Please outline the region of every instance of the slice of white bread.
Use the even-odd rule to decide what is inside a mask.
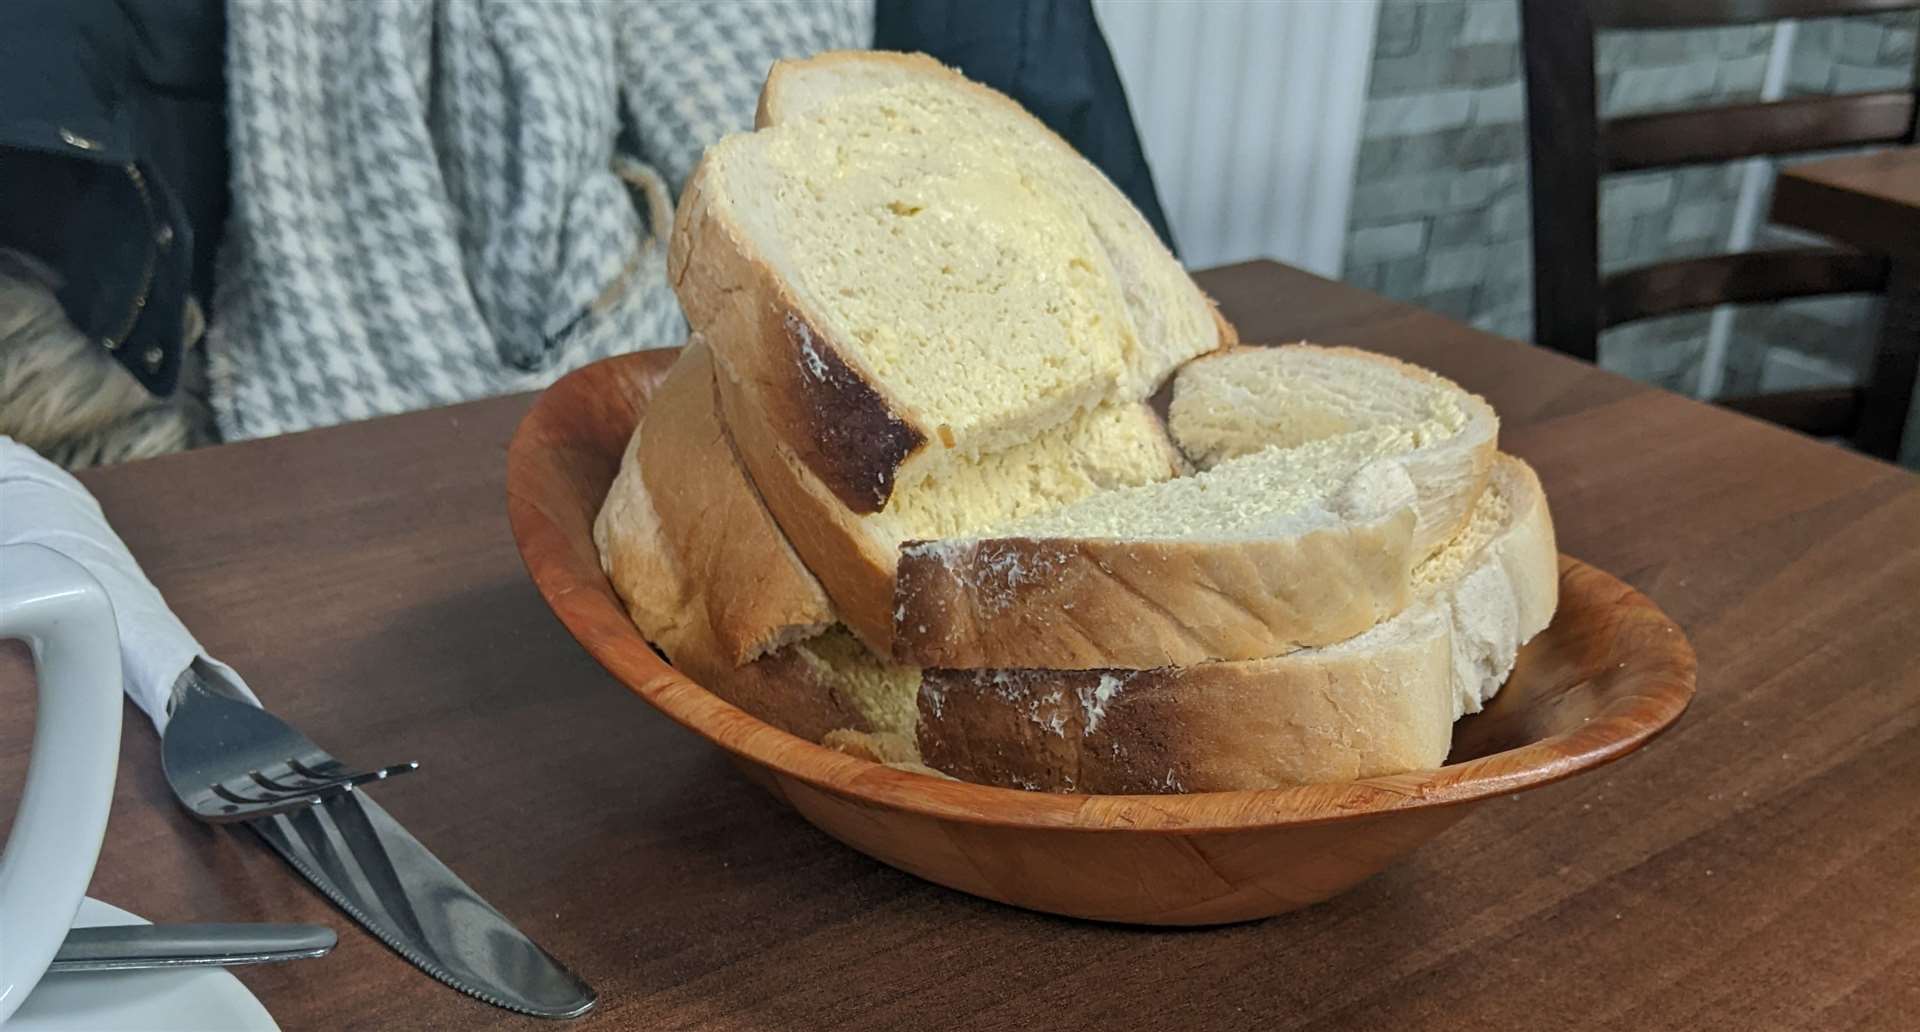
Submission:
[[[1103,174],[1063,140],[1040,125],[1036,143],[1059,159],[1031,165],[1022,174],[1041,178],[1075,202],[1121,278],[1123,302],[1138,334],[1139,349],[1130,356],[1119,397],[1139,400],[1152,394],[1170,371],[1198,353],[1192,349],[1208,341],[1207,319],[1212,321],[1219,346],[1237,344],[1237,331],[1197,289],[1181,265],[1172,259],[1145,218]],[[1032,131],[1039,124],[1009,99],[975,83],[924,54],[875,51],[829,51],[806,58],[775,62],[763,89],[755,123],[761,127],[810,119],[830,110],[838,99],[859,93],[927,83],[942,84],[1005,111],[1014,131]],[[1204,311],[1193,303],[1196,296],[1206,303]]]
[[[712,339],[719,362],[793,455],[844,506],[857,514],[882,511],[899,485],[936,475],[952,456],[966,461],[1027,442],[1103,401],[1141,401],[1181,361],[1220,346],[1222,330],[1209,304],[1118,191],[1016,104],[923,58],[834,55],[809,75],[888,62],[912,71],[877,89],[841,89],[787,121],[781,103],[762,97],[770,125],[711,146],[684,192],[670,252],[670,273],[691,324]]]
[[[1198,358],[1181,368],[1174,380],[1168,423],[1176,443],[1199,468],[1206,469],[1230,459],[1266,450],[1383,428],[1408,431],[1412,447],[1396,456],[1413,480],[1419,495],[1419,524],[1415,545],[1422,555],[1431,554],[1457,534],[1488,475],[1497,447],[1498,417],[1484,400],[1428,369],[1348,347],[1294,346],[1232,349]]]
[[[1546,627],[1557,603],[1557,555],[1546,501],[1534,472],[1518,459],[1501,455],[1464,531],[1417,571],[1420,602],[1349,641],[1269,659],[1152,670],[927,670],[920,692],[920,746],[925,762],[967,781],[1043,790],[1118,793],[1214,791],[1359,778],[1437,766],[1446,760],[1454,719],[1477,709],[1501,687],[1521,644]]]
[[[895,656],[918,665],[969,668],[1030,667],[1076,669],[1097,666],[1146,669],[1219,660],[1253,659],[1348,638],[1405,608],[1415,564],[1415,488],[1400,466],[1346,439],[1244,456],[1208,471],[1156,485],[1104,492],[1062,509],[995,527],[987,537],[908,542],[900,552],[895,597]]]
[[[1484,401],[1426,370],[1358,350],[1304,345],[1241,349],[1195,359],[1176,375],[1168,425],[1177,444],[1204,468],[1193,477],[1090,496],[1069,507],[1004,523],[966,538],[909,542],[902,550],[895,593],[895,658],[925,666],[968,668],[1152,668],[1265,657],[1345,639],[1400,611],[1407,603],[1415,565],[1456,534],[1484,483],[1496,445],[1498,419]]]
[[[647,590],[657,563],[629,569],[628,521],[658,520],[669,543],[674,564],[690,586],[688,603],[702,607],[719,659],[738,667],[784,645],[813,637],[840,620],[826,594],[782,532],[744,470],[718,409],[716,373],[706,342],[696,334],[655,392],[595,526],[617,590],[627,599]],[[963,532],[992,521],[1053,508],[1100,489],[1173,477],[1180,459],[1149,408],[1104,406],[1031,444],[972,463],[954,463],[946,475],[904,492],[887,514],[856,518],[823,492],[816,494],[822,513],[842,519],[830,528],[848,535],[857,565],[824,565],[856,600],[867,585],[875,602],[870,623],[884,633],[891,623],[892,563],[903,536]],[[632,500],[642,491],[652,497],[650,508]],[[765,424],[746,420],[749,433]]]
[[[741,667],[728,660],[714,635],[699,586],[682,573],[646,489],[631,445],[621,472],[594,527],[602,564],[638,629],[686,675],[757,718],[813,741],[840,728],[866,730],[869,726],[848,696],[828,690],[803,690],[795,678],[810,668],[793,645]]]
[[[951,461],[940,474],[897,492],[886,512],[862,516],[844,506],[776,434],[766,413],[721,369],[718,379],[723,416],[738,446],[737,453],[792,546],[825,587],[841,619],[878,655],[893,655],[895,573],[903,540],[970,533],[1001,521],[1049,511],[1099,491],[1168,480],[1181,471],[1181,461],[1155,414],[1144,404],[1107,404],[1026,442],[973,461]]]
[[[748,596],[804,574],[725,447],[705,452],[697,466],[680,454],[659,470],[646,467],[661,454],[646,443],[651,432],[678,437],[683,424],[657,416],[682,408],[670,395],[670,385],[698,384],[705,361],[691,348],[655,394],[647,418],[634,435],[593,530],[603,566],[639,630],[683,673],[757,718],[814,742],[841,731],[836,743],[852,752],[867,733],[885,737],[861,753],[884,761],[908,759],[914,747],[918,671],[880,662],[839,625],[828,624],[743,662],[718,633],[715,618],[728,619],[737,611],[708,597],[719,591]],[[707,574],[696,575],[682,561],[691,543],[719,529],[681,521],[668,528],[649,483],[717,483],[707,517],[736,531],[730,551],[708,553]],[[782,623],[797,635],[803,607],[796,607]],[[748,578],[757,572],[764,580],[759,587]],[[789,587],[788,599],[806,595]]]
[[[704,341],[695,336],[655,390],[593,529],[616,590],[629,601],[651,592],[659,571],[628,538],[647,539],[653,532],[643,524],[657,521],[671,546],[671,562],[689,588],[684,602],[702,607],[719,659],[737,667],[787,644],[815,636],[835,622],[832,603],[769,516],[738,462],[714,401],[713,360]]]

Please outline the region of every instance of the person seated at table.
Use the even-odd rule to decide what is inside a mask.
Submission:
[[[675,196],[707,144],[751,127],[761,82],[773,60],[844,47],[925,51],[1014,96],[1088,155],[1168,235],[1112,59],[1086,0],[833,0],[829,2],[552,5],[513,3],[222,5],[215,0],[15,0],[0,6],[0,246],[14,253],[0,262],[0,429],[73,466],[135,458],[214,440],[258,437],[542,386],[572,368],[610,354],[680,342],[686,328],[664,271]]]

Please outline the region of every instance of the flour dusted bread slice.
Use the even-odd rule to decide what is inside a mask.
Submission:
[[[1303,345],[1231,349],[1196,359],[1181,368],[1174,380],[1168,423],[1178,446],[1202,470],[1239,456],[1355,433],[1385,429],[1400,432],[1404,449],[1396,455],[1417,488],[1419,515],[1416,549],[1429,555],[1457,534],[1488,475],[1497,447],[1498,418],[1488,403],[1443,377],[1418,366],[1352,348]]]
[[[993,526],[981,534],[905,545],[896,583],[896,657],[926,666],[972,668],[1147,668],[1263,657],[1342,640],[1398,612],[1406,603],[1414,565],[1456,534],[1483,485],[1496,447],[1497,419],[1485,402],[1426,370],[1352,349],[1297,346],[1235,349],[1191,361],[1176,375],[1168,423],[1175,441],[1203,472],[1171,482],[1093,496],[1057,511]]]
[[[684,192],[670,253],[670,274],[691,323],[711,339],[719,362],[797,462],[851,513],[880,513],[900,487],[937,475],[946,464],[1017,447],[1106,402],[1141,401],[1180,362],[1220,346],[1222,333],[1211,307],[1116,189],[1016,104],[925,59],[838,57],[822,68],[887,61],[911,71],[878,87],[833,90],[789,120],[776,100],[763,103],[769,125],[711,146]]]
[[[1408,602],[1415,554],[1415,489],[1400,466],[1379,457],[1378,441],[1364,446],[1346,438],[1244,456],[1188,478],[1094,495],[1071,506],[995,527],[988,536],[908,542],[901,551],[895,590],[896,656],[924,666],[1081,668],[1107,666],[1143,669],[1224,659],[1251,659],[1344,639],[1399,611]]]
[[[1521,644],[1546,627],[1557,602],[1557,559],[1547,502],[1532,471],[1517,459],[1501,456],[1463,531],[1416,572],[1417,601],[1403,612],[1349,640],[1268,659],[1151,670],[927,670],[920,691],[920,745],[924,761],[964,780],[1042,790],[1117,793],[1214,791],[1361,778],[1436,766],[1445,761],[1456,717],[1479,709],[1503,684]]]
[[[1104,404],[1026,442],[968,461],[953,458],[937,473],[897,492],[885,512],[862,516],[845,507],[774,432],[769,415],[723,372],[719,377],[722,412],[739,447],[737,453],[792,546],[825,587],[841,619],[878,655],[893,656],[895,577],[903,540],[965,534],[998,522],[1050,511],[1100,491],[1168,480],[1180,472],[1180,458],[1153,412],[1143,403]]]

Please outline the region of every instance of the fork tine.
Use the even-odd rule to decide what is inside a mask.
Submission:
[[[350,790],[357,786],[386,779],[390,777],[411,772],[418,769],[419,765],[415,760],[401,764],[360,773],[343,779],[338,787],[342,790]]]
[[[300,783],[292,783],[270,778],[257,771],[250,772],[248,776],[257,784],[276,791],[299,793],[324,793],[384,779],[418,769],[419,764],[414,761],[366,771],[349,771],[336,761],[321,766],[328,768],[326,772],[308,766],[295,759],[288,759],[287,764],[293,771],[310,780]]]
[[[215,783],[210,786],[210,791],[231,803],[244,807],[274,806],[284,803],[307,805],[318,802],[322,796],[313,793],[299,794],[283,794],[271,796],[244,796],[229,789],[226,785]]]
[[[277,801],[249,803],[243,806],[233,807],[223,814],[202,814],[203,818],[217,823],[224,822],[251,821],[313,809],[319,806],[324,800],[324,796],[302,796],[298,797],[286,797]]]
[[[296,756],[286,761],[290,768],[299,774],[310,779],[319,780],[330,779],[337,776],[332,772],[341,766],[340,762],[329,758],[317,766],[328,768],[327,770],[319,770],[302,763]]]
[[[266,793],[242,794],[223,784],[209,786],[215,794],[231,803],[249,807],[269,807],[274,809],[262,812],[283,812],[280,808],[287,803],[294,807],[310,805],[329,795],[352,790],[358,786],[417,770],[419,764],[413,761],[372,770],[322,776],[311,768],[296,761],[287,762],[304,776],[319,776],[323,779],[311,783],[293,784],[270,778],[258,771],[249,771],[247,778],[263,789]]]
[[[172,718],[162,742],[163,761],[169,784],[179,801],[198,817],[216,823],[247,821],[303,810],[324,799],[353,791],[356,787],[415,770],[419,764],[410,763],[374,768],[348,767],[293,728],[237,695],[227,683],[195,668],[183,676],[170,710]]]
[[[414,771],[420,767],[416,760],[363,772],[343,773],[343,766],[337,761],[330,761],[311,768],[294,757],[286,761],[290,768],[303,776],[327,785],[344,784],[356,785]],[[298,787],[312,788],[318,785],[309,784]]]
[[[305,784],[299,785],[284,783],[279,780],[268,777],[258,770],[248,772],[247,777],[255,783],[271,791],[287,793],[309,792],[324,787],[324,783],[318,784]]]

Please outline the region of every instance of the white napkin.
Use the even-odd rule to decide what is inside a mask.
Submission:
[[[0,436],[0,544],[36,543],[62,553],[86,568],[105,587],[117,619],[126,692],[162,731],[168,719],[167,704],[176,682],[197,658],[250,698],[254,697],[233,669],[211,658],[169,608],[108,523],[95,499],[74,477],[8,437]]]

